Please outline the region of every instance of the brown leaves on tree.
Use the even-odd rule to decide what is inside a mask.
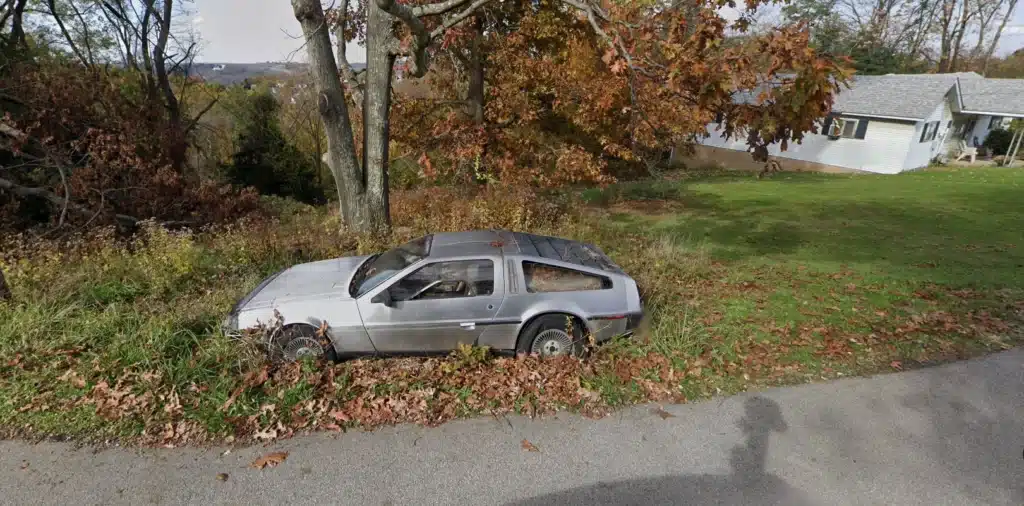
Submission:
[[[396,96],[393,136],[402,145],[433,156],[419,158],[425,177],[473,181],[482,169],[488,176],[505,182],[551,186],[582,182],[601,183],[612,181],[615,175],[647,170],[645,163],[656,163],[667,149],[711,135],[737,136],[746,141],[755,157],[764,158],[769,144],[796,142],[830,111],[832,100],[848,76],[843,63],[810,50],[808,32],[800,27],[783,27],[760,34],[749,34],[745,15],[731,25],[717,14],[722,2],[702,1],[673,9],[643,1],[603,4],[608,16],[597,15],[592,23],[576,9],[566,9],[558,2],[513,0],[486,7],[488,23],[485,34],[462,29],[446,33],[438,52],[448,57],[435,58],[428,78],[429,98]],[[479,59],[486,73],[487,88],[483,125],[478,125],[466,107],[465,69]],[[708,132],[707,127],[718,115],[722,120],[718,131]],[[752,0],[748,3],[751,10],[765,2]],[[742,39],[730,36],[729,30],[742,33]]]
[[[21,62],[0,78],[0,88],[15,93],[19,105],[3,118],[3,125],[24,131],[25,136],[15,145],[8,145],[5,135],[0,150],[13,156],[3,177],[25,187],[42,188],[64,199],[66,191],[71,203],[96,213],[67,213],[66,222],[79,225],[111,224],[117,214],[147,219],[186,221],[198,224],[234,219],[258,209],[258,195],[200,179],[178,167],[175,160],[187,135],[180,124],[170,121],[167,110],[160,100],[131,91],[139,86],[142,76],[133,72],[87,72],[77,65],[60,63],[47,59],[39,62]],[[0,223],[10,220],[16,227],[38,224],[27,221],[10,206],[0,206]],[[62,213],[59,208],[50,214],[55,222]]]
[[[284,462],[287,458],[289,454],[288,452],[273,452],[260,457],[253,461],[250,465],[250,467],[261,470],[267,467],[274,467]]]

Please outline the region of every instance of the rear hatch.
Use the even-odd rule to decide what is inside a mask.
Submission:
[[[617,274],[624,274],[621,268],[596,245],[561,238],[516,232],[507,233],[518,248],[520,252],[524,254],[538,256],[598,269]]]

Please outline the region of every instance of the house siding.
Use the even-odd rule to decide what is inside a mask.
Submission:
[[[932,159],[945,153],[948,149],[945,143],[946,139],[951,133],[951,129],[947,126],[953,119],[953,112],[949,102],[956,97],[951,95],[933,110],[925,120],[917,122],[914,126],[914,135],[910,141],[907,157],[904,166],[907,170],[917,169],[927,167]],[[932,141],[920,142],[921,136],[927,123],[939,121],[938,133]]]
[[[780,159],[790,159],[876,173],[894,174],[905,170],[904,164],[908,157],[909,146],[916,140],[913,136],[916,130],[914,124],[881,119],[867,118],[869,122],[864,139],[853,139],[843,138],[831,140],[824,135],[810,133],[806,134],[801,144],[791,143],[783,153],[777,143],[769,147],[769,154]],[[747,152],[747,146],[743,139],[724,139],[716,129],[718,125],[713,123],[708,126],[710,137],[702,141],[703,145]]]
[[[979,146],[984,142],[991,131],[989,128],[993,116],[989,115],[978,115],[976,124],[973,132],[969,138],[967,139],[969,143],[972,142],[973,138],[977,137]]]

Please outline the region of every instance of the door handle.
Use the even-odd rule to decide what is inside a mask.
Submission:
[[[465,322],[460,324],[460,327],[466,330],[474,330],[475,328],[475,322]]]

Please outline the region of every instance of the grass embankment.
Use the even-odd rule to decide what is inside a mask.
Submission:
[[[5,246],[6,268],[17,301],[0,306],[0,424],[7,433],[97,438],[116,437],[161,444],[200,442],[226,437],[270,439],[299,431],[407,421],[438,423],[456,416],[514,411],[531,413],[566,407],[592,413],[637,401],[691,399],[752,388],[903,368],[920,363],[961,358],[1018,344],[1024,289],[1023,171],[995,169],[878,176],[786,174],[761,182],[748,175],[723,175],[625,184],[581,193],[585,206],[535,198],[526,191],[496,192],[471,199],[441,190],[396,195],[393,211],[403,239],[426,232],[490,226],[531,230],[581,238],[598,244],[641,282],[651,316],[641,336],[612,343],[584,362],[494,359],[468,349],[444,359],[358,360],[323,369],[308,363],[271,371],[214,329],[230,305],[267,274],[290,264],[380,247],[336,235],[337,220],[322,210],[291,210],[276,222],[249,223],[210,233],[183,235],[154,231],[129,247],[96,237],[58,255],[55,245]]]

